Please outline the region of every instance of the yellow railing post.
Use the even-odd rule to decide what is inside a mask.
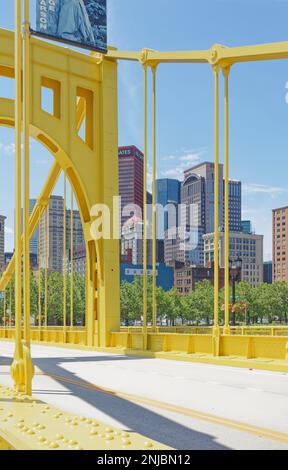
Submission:
[[[214,65],[213,71],[214,69],[215,91],[214,101],[215,127],[215,152],[214,175],[214,310],[213,343],[213,356],[220,356],[220,339],[219,316],[219,240],[219,67]]]
[[[229,311],[230,284],[229,279],[229,82],[230,66],[222,68],[225,81],[225,147],[225,202],[224,207],[225,213],[225,311],[224,330],[224,334],[230,334]]]
[[[143,64],[144,78],[144,151],[143,174],[143,236],[143,349],[146,350],[147,348],[147,65]]]
[[[154,332],[157,327],[157,301],[156,297],[157,289],[157,273],[156,269],[157,261],[157,213],[157,206],[156,183],[157,154],[156,143],[156,80],[157,64],[153,64],[151,67],[153,79],[153,88],[152,111],[152,126],[153,130],[152,141],[152,202],[153,209],[152,212],[152,277],[152,326]]]
[[[21,189],[21,126],[22,108],[21,103],[22,95],[21,70],[22,59],[21,18],[21,0],[15,0],[15,91],[15,346],[14,357],[11,369],[11,375],[14,381],[14,385],[17,391],[21,392],[25,391],[25,372],[23,346],[21,338],[22,304],[21,279]]]

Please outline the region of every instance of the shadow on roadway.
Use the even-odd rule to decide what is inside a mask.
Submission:
[[[80,378],[76,374],[66,370],[60,365],[78,362],[82,363],[93,362],[118,361],[128,361],[142,359],[138,357],[116,356],[91,356],[87,357],[77,357],[33,358],[34,364],[44,373],[53,375],[53,380],[56,380],[70,392],[69,394],[79,398],[95,408],[121,423],[129,430],[136,432],[170,447],[180,450],[228,450],[229,448],[217,443],[214,436],[193,430],[173,420],[163,416],[140,405],[133,402],[106,392],[99,387],[99,390],[86,388],[92,385],[96,385]],[[42,394],[58,394],[51,390],[47,391],[38,389],[33,391],[33,395]],[[59,401],[61,400],[61,396],[64,395],[62,390],[59,394]],[[69,380],[78,382],[80,384],[69,383]],[[64,379],[62,383],[61,379],[61,375]]]

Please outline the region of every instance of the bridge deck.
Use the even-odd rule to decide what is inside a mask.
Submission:
[[[67,413],[77,413],[134,435],[136,433],[169,447],[183,449],[288,449],[288,375],[284,373],[262,371],[193,363],[109,354],[104,352],[96,352],[32,345],[32,354],[36,367],[36,375],[33,382],[33,393],[36,400],[41,400]],[[0,383],[6,386],[12,385],[9,370],[14,344],[7,342],[0,342]]]

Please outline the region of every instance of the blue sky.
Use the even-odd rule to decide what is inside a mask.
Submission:
[[[231,74],[231,168],[231,177],[243,181],[243,218],[250,218],[257,233],[265,235],[264,250],[266,259],[271,258],[271,209],[288,203],[287,167],[288,141],[288,105],[286,100],[288,77],[288,61],[274,61],[272,62],[243,64],[233,67]],[[145,47],[161,50],[206,49],[217,43],[230,46],[254,44],[288,40],[288,0],[182,0],[177,2],[172,0],[108,0],[108,36],[110,44],[122,50],[138,50]],[[213,159],[213,76],[210,66],[202,64],[171,65],[160,65],[158,72],[158,177],[181,177],[183,169],[201,161]],[[143,100],[142,71],[138,64],[122,63],[119,67],[119,145],[134,144],[142,148],[143,136],[142,104]],[[13,131],[0,127],[0,213],[7,216],[6,250],[11,250],[13,246]],[[53,159],[39,144],[31,142],[32,178],[31,196],[36,197],[39,193]],[[0,0],[0,27],[13,29],[13,1]],[[0,79],[0,95],[13,95],[13,89],[7,81]],[[62,180],[55,191],[60,194],[62,188]]]

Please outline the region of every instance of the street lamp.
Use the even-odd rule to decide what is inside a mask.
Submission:
[[[234,263],[230,258],[229,261],[229,273],[232,285],[232,325],[236,327],[236,314],[235,310],[236,298],[236,283],[240,281],[241,279],[242,264],[242,260],[238,255],[237,257],[234,261]]]

